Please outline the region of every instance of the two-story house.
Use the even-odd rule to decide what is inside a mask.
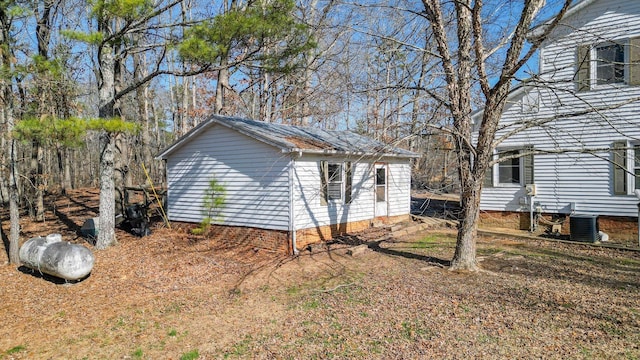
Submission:
[[[511,93],[501,120],[497,137],[499,143],[495,156],[511,155],[515,152],[535,152],[531,155],[498,163],[490,169],[483,188],[481,206],[485,217],[496,212],[520,213],[522,218],[540,214],[547,216],[576,214],[599,215],[601,229],[613,231],[611,221],[617,221],[616,228],[635,229],[639,200],[633,192],[640,187],[640,0],[582,0],[573,5],[560,24],[542,44],[539,53],[539,74],[536,79],[514,89]]]

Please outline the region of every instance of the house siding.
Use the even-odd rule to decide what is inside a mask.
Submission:
[[[335,156],[311,156],[307,155],[295,160],[293,180],[293,209],[298,249],[302,248],[308,244],[320,241],[325,241],[339,234],[358,232],[371,227],[376,216],[375,211],[374,170],[375,163],[386,163],[388,171],[388,213],[383,222],[390,223],[406,220],[406,216],[410,213],[410,193],[411,167],[408,160],[394,160],[368,159],[358,158],[354,159]],[[322,205],[320,189],[320,172],[319,163],[325,160],[331,162],[351,162],[353,174],[352,183],[352,200],[348,205],[342,201],[328,201],[327,205]]]
[[[410,213],[411,193],[411,166],[408,160],[397,163],[389,163],[388,169],[388,191],[389,205],[388,203],[389,216],[395,216],[408,214]]]
[[[374,168],[375,160],[359,159],[355,160],[347,158],[311,156],[304,156],[295,161],[293,195],[294,193],[294,214],[296,230],[336,224],[343,224],[373,219],[375,214]],[[331,201],[326,205],[322,205],[320,199],[320,176],[319,163],[322,159],[331,162],[342,162],[351,161],[353,169],[352,192],[352,201],[348,205],[342,201]],[[395,160],[387,162],[388,175],[388,217],[410,214],[410,195],[411,167],[408,160]]]
[[[171,221],[201,222],[203,218],[203,198],[209,182],[213,177],[226,187],[226,198],[221,217],[216,221],[217,225],[246,226],[276,230],[288,230],[290,226],[289,217],[289,167],[291,163],[289,155],[282,154],[279,150],[221,125],[214,125],[191,140],[172,154],[167,160],[168,202],[168,215]]]
[[[329,225],[346,223],[372,219],[374,215],[374,199],[372,162],[365,162],[337,157],[303,156],[295,161],[293,180],[294,219],[296,230],[319,227]],[[327,205],[321,205],[320,184],[320,174],[319,163],[322,159],[331,162],[337,162],[352,161],[352,169],[353,173],[352,188],[353,199],[348,205],[343,201],[329,201]]]
[[[503,141],[498,147],[519,147],[532,144],[538,150],[557,151],[561,149],[573,149],[571,153],[535,155],[534,164],[535,182],[538,192],[532,201],[539,202],[544,212],[569,214],[574,203],[576,213],[585,213],[616,216],[637,216],[637,199],[630,190],[626,195],[613,195],[611,151],[598,151],[593,154],[579,153],[580,149],[609,149],[614,141],[640,139],[639,103],[636,101],[620,107],[576,117],[558,119],[543,126],[524,131]],[[540,64],[541,78],[553,81],[554,89],[541,88],[532,90],[538,93],[540,101],[538,113],[528,115],[522,108],[523,97],[528,96],[525,90],[510,100],[499,124],[504,128],[497,134],[498,138],[516,127],[518,122],[532,118],[540,119],[578,112],[593,107],[609,106],[640,97],[640,87],[621,84],[613,85],[601,85],[575,95],[576,86],[573,80],[576,69],[577,46],[581,44],[595,44],[610,40],[617,40],[640,36],[640,1],[621,1],[613,2],[600,0],[592,3],[565,20],[570,25],[559,28],[555,36],[544,44]],[[511,211],[529,211],[529,204],[522,204],[526,198],[523,185],[497,185],[491,188],[484,188],[480,208],[484,210]],[[626,180],[631,183],[634,177],[629,173]],[[631,160],[632,154],[629,150],[627,158]]]

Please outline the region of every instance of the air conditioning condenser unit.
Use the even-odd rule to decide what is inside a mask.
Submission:
[[[594,243],[599,241],[599,236],[598,215],[584,214],[575,214],[570,216],[570,241],[576,241],[589,242]]]

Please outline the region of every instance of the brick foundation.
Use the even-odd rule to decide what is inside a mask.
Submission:
[[[290,254],[291,251],[289,243],[289,231],[277,230],[272,230],[249,227],[233,226],[213,225],[211,231],[211,236],[223,241],[231,241],[240,245],[246,245],[269,250],[274,251],[279,253]]]
[[[296,243],[298,250],[303,249],[307,246],[314,243],[326,242],[337,236],[346,234],[359,232],[372,227],[377,223],[392,224],[409,220],[409,215],[399,215],[401,216],[383,217],[379,217],[374,219],[338,224],[298,230],[296,234]]]
[[[289,255],[293,255],[292,241],[289,231],[283,230],[271,230],[251,227],[216,225],[212,225],[206,236],[217,240],[221,242],[227,242],[231,244],[244,245],[276,252]],[[403,216],[386,217],[382,217],[374,219],[318,227],[298,230],[296,234],[296,241],[297,249],[300,250],[311,244],[323,242],[330,240],[339,235],[359,232],[372,227],[377,223],[392,224],[408,220],[410,215],[401,215]],[[186,227],[189,231],[199,225],[184,222],[182,227]]]
[[[222,243],[226,243],[238,245],[243,245],[272,251],[284,254],[291,254],[289,231],[279,230],[272,230],[250,227],[234,226],[216,225],[212,225],[209,231],[205,236],[216,240]],[[174,227],[181,228],[186,228],[188,232],[200,225],[189,223],[180,223],[172,222]]]
[[[626,242],[629,241],[636,241],[638,234],[638,227],[637,218],[631,217],[599,216],[598,221],[599,229],[609,235],[611,240]],[[480,227],[492,227],[525,230],[529,230],[530,216],[529,212],[511,212],[489,211],[481,211],[480,216]],[[566,219],[562,226],[561,234],[565,235],[569,235],[570,230],[569,215],[565,215]],[[542,214],[545,219],[551,219],[554,214]],[[542,231],[547,227],[541,222],[539,222],[539,229]]]

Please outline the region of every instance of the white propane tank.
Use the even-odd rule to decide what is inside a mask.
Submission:
[[[81,245],[73,244],[61,241],[61,234],[52,234],[44,238],[40,237],[30,239],[21,246],[19,253],[20,259],[24,266],[40,272],[67,280],[77,280],[86,277],[91,271],[95,261],[95,257],[89,249]]]

